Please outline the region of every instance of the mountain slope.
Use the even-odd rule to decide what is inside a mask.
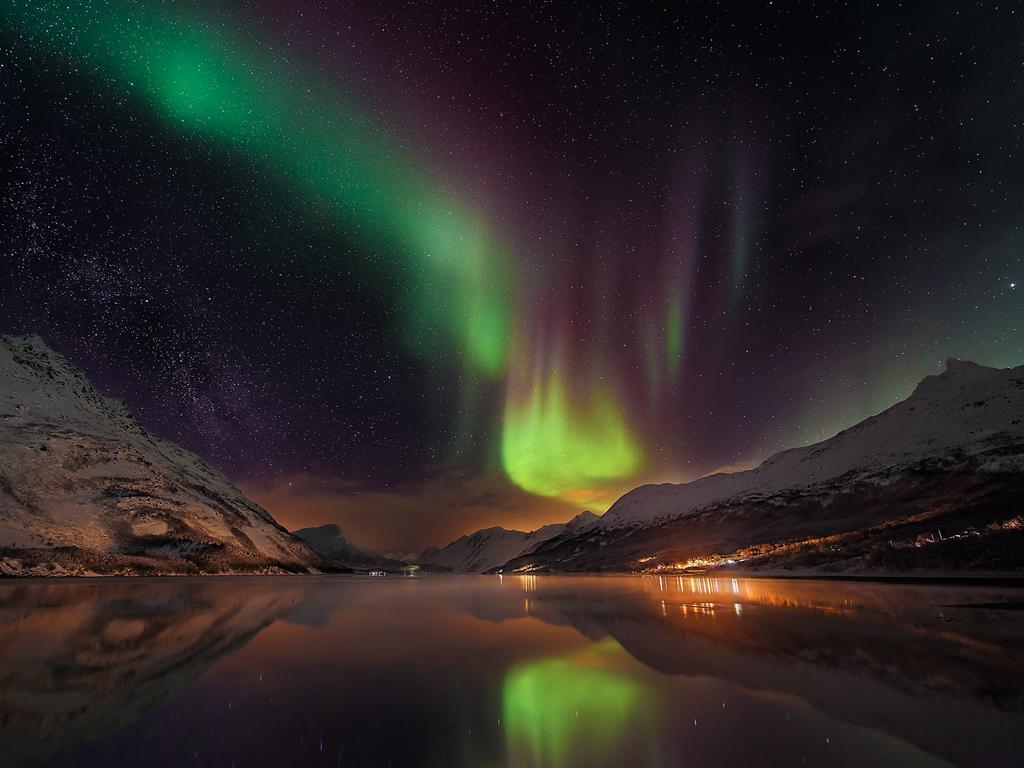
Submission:
[[[102,397],[68,361],[35,337],[0,337],[0,574],[23,575],[102,573],[179,573],[308,571],[320,558],[199,457],[146,432],[119,401]]]
[[[449,568],[455,572],[480,573],[502,565],[512,559],[529,552],[544,542],[567,531],[579,532],[594,524],[599,518],[591,512],[584,512],[567,523],[548,525],[530,532],[493,527],[477,531],[459,538],[441,549],[431,548],[422,553],[418,562],[438,567]]]
[[[317,527],[310,527],[293,531],[293,535],[301,539],[312,549],[323,557],[329,565],[339,568],[362,571],[369,570],[400,571],[406,567],[405,563],[368,551],[350,542],[336,524],[327,524]]]
[[[831,565],[839,569],[853,567],[929,567],[982,566],[992,552],[978,552],[978,546],[948,543],[947,536],[974,539],[991,534],[1002,550],[993,566],[1015,568],[1012,550],[1002,532],[1015,530],[1024,509],[1024,366],[1000,370],[951,359],[944,374],[925,378],[909,398],[821,443],[780,452],[750,471],[710,476],[690,483],[641,486],[621,497],[594,528],[581,535],[561,535],[538,546],[529,558],[519,556],[506,566],[542,570],[633,570],[691,562],[700,567],[724,559],[755,561],[765,565]],[[923,550],[944,555],[934,561],[923,560]]]

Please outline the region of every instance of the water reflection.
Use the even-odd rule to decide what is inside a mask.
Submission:
[[[533,599],[557,603],[575,627],[615,638],[633,657],[655,670],[678,679],[712,678],[756,697],[772,697],[794,714],[805,707],[834,724],[863,731],[848,733],[858,744],[885,743],[885,752],[870,756],[870,764],[891,762],[885,756],[907,748],[910,764],[929,764],[930,757],[960,765],[1017,765],[1017,737],[1023,724],[1024,668],[1019,650],[1024,631],[1024,614],[1018,610],[975,609],[970,604],[1000,604],[1020,598],[997,590],[867,584],[655,577],[641,581],[645,600],[638,600],[634,585],[620,582],[605,588],[602,601],[577,600],[570,589],[552,582],[544,597],[535,593]]]
[[[510,764],[554,767],[637,764],[654,757],[649,751],[654,706],[653,691],[622,664],[622,647],[612,640],[604,640],[567,656],[528,662],[510,670],[503,687],[503,712]]]
[[[2,727],[2,764],[46,764],[55,754],[130,724],[142,713],[173,692],[187,686],[213,662],[243,646],[247,639],[298,604],[301,594],[295,589],[228,591],[206,582],[153,581],[117,581],[87,584],[9,582],[0,586],[0,723]]]
[[[345,577],[307,578],[0,583],[0,765],[219,765],[514,766],[519,767],[820,764],[839,765],[1017,765],[1016,739],[1024,729],[1024,669],[1018,649],[1024,636],[1024,612],[991,606],[1021,602],[1021,590],[676,577],[623,578],[507,576],[375,580]]]

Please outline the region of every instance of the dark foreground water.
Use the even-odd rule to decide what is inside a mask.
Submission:
[[[1002,589],[796,581],[669,578],[440,577],[416,579],[292,578],[0,582],[0,765],[115,766],[538,766],[859,766],[1024,766],[1024,591]]]

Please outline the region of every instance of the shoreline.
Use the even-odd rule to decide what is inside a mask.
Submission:
[[[242,579],[247,580],[286,579],[316,580],[329,579],[372,579],[401,580],[432,578],[489,577],[514,578],[524,576],[548,578],[636,578],[737,579],[819,581],[905,585],[946,585],[1024,588],[1024,573],[979,572],[975,574],[930,572],[912,573],[844,574],[775,572],[716,571],[699,573],[568,572],[562,573],[541,572],[525,574],[445,573],[429,573],[410,575],[396,573],[381,577],[358,573],[273,573],[161,574],[72,574],[48,576],[38,575],[19,576],[6,574],[0,575],[0,582],[41,582],[52,583],[72,581],[99,582],[114,580],[171,580],[175,579],[210,580]]]

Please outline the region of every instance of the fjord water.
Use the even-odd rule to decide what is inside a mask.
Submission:
[[[717,578],[481,576],[371,579],[358,577],[232,578],[0,582],[0,765],[80,766],[674,766],[816,765],[861,766],[1019,765],[1024,724],[1024,589]]]

